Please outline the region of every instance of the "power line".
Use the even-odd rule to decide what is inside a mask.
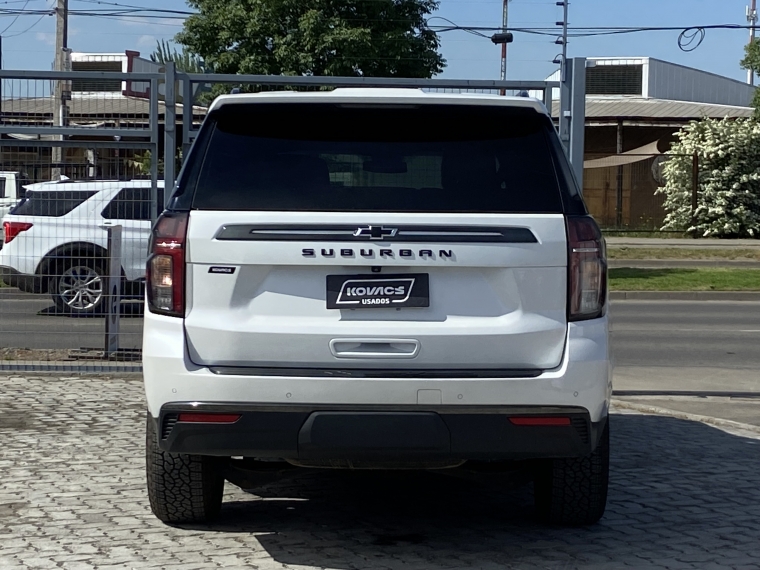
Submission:
[[[9,25],[1,32],[0,31],[0,36],[3,36],[16,22],[19,18],[20,14],[15,17]],[[22,8],[23,11],[28,5],[30,0],[26,0],[24,5]]]
[[[20,32],[6,36],[5,37],[6,39],[20,36],[30,31],[35,27],[43,20],[45,16],[49,16],[54,14],[54,10],[52,8],[52,3],[50,8],[37,19],[34,23],[24,30]]]
[[[698,48],[704,40],[708,30],[750,30],[755,26],[736,24],[713,24],[692,26],[640,26],[636,27],[610,26],[568,27],[568,37],[577,38],[652,32],[680,31],[678,39],[679,48],[685,51],[692,51]],[[197,14],[192,11],[155,8],[102,0],[74,0],[84,3],[108,6],[113,8],[100,8],[69,10],[70,16],[91,17],[136,22],[140,21],[163,20],[173,17],[178,19]],[[52,14],[51,9],[26,9],[30,0],[13,0],[0,3],[5,5],[24,2],[24,6],[20,9],[7,7],[0,8],[0,15],[15,16],[12,26],[20,16],[41,16],[34,24],[25,30],[7,37],[15,37],[27,32],[39,23],[44,17]],[[451,25],[444,26],[428,25],[426,29],[439,33],[461,31],[486,38],[490,36],[483,32],[496,32],[503,31],[501,27],[493,26],[462,26],[440,16],[434,16],[428,20],[441,19]],[[510,27],[509,32],[556,37],[557,29],[550,27]],[[175,25],[172,24],[153,22],[160,25]],[[363,23],[369,21],[362,18]]]

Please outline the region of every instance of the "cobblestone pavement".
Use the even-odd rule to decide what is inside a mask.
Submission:
[[[143,450],[144,408],[140,379],[50,378],[0,377],[0,568],[183,568],[235,568],[428,569],[432,568],[529,569],[699,568],[760,568],[760,440],[731,434],[708,425],[670,417],[625,413],[612,416],[613,473],[607,516],[594,528],[546,528],[533,521],[530,486],[506,490],[495,484],[477,484],[431,474],[400,474],[389,477],[370,473],[307,472],[295,479],[270,485],[252,495],[228,484],[220,523],[209,527],[179,528],[161,525],[149,512],[144,484]]]

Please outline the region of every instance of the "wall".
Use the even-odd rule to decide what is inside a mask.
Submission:
[[[650,58],[645,68],[648,67],[648,87],[647,96],[653,98],[739,106],[749,106],[754,93],[754,87],[741,82],[714,74]]]

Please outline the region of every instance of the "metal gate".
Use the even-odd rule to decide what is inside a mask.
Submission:
[[[3,88],[0,112],[0,215],[4,215],[4,235],[0,258],[0,371],[139,372],[145,266],[151,224],[163,209],[186,153],[196,136],[212,96],[221,91],[328,90],[340,87],[379,87],[416,88],[431,91],[529,95],[540,97],[551,110],[553,92],[561,87],[559,83],[539,81],[476,81],[381,78],[255,76],[176,73],[173,64],[167,64],[164,73],[0,71]],[[571,158],[583,144],[583,96],[562,85],[563,100],[558,124]],[[568,74],[579,76],[586,67],[575,60],[568,61]]]

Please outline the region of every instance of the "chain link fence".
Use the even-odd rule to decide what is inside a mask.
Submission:
[[[164,186],[170,188],[214,96],[235,89],[247,92],[281,90],[320,91],[343,87],[408,87],[437,92],[515,94],[543,97],[551,110],[551,93],[558,83],[395,79],[279,77],[180,74],[171,64],[159,73],[0,71],[0,217],[4,218],[0,254],[0,370],[31,371],[121,372],[140,369],[145,264],[152,223],[164,208]]]
[[[152,159],[159,156],[161,107],[156,97],[128,97],[123,94],[127,79],[138,79],[156,90],[161,75],[100,72],[56,72],[0,71],[0,215],[3,219],[0,269],[0,368],[15,370],[62,369],[68,364],[82,371],[110,363],[113,370],[129,369],[128,362],[139,356],[144,266],[152,220],[163,207],[162,184],[158,179],[159,168]]]

